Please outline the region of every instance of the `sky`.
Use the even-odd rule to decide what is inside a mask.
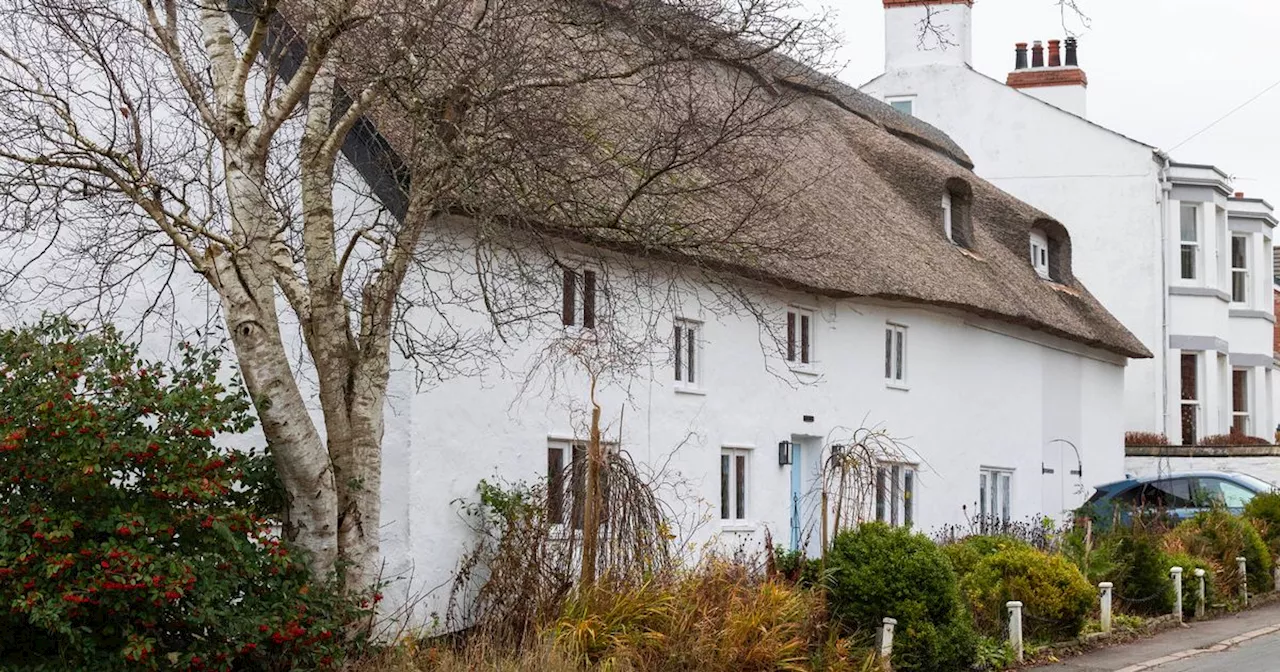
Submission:
[[[1137,140],[1171,152],[1177,162],[1214,164],[1232,177],[1235,189],[1280,207],[1280,50],[1275,49],[1280,30],[1280,1],[1268,0],[1076,0],[1091,24],[1086,27],[1070,16],[1067,25],[1080,40],[1080,64],[1088,78],[1088,118]],[[973,65],[977,70],[1002,81],[1014,64],[1014,43],[1066,37],[1056,0],[975,0]],[[839,78],[858,87],[882,72],[884,53],[882,0],[801,0],[812,13],[827,9],[834,13],[834,25],[841,38]],[[1189,142],[1172,149],[1272,85],[1272,90]]]

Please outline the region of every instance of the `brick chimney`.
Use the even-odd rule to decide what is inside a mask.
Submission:
[[[1015,69],[1009,73],[1006,84],[1082,118],[1086,117],[1086,95],[1088,82],[1085,73],[1079,66],[1078,43],[1075,37],[1064,40],[1048,40],[1047,65],[1045,58],[1046,50],[1040,41],[1034,41],[1031,64],[1027,64],[1027,43],[1017,43],[1015,53]]]
[[[885,14],[886,72],[922,66],[935,65],[964,66],[972,63],[972,10],[974,0],[883,0]]]

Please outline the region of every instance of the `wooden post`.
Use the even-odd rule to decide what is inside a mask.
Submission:
[[[596,579],[597,549],[599,539],[600,517],[599,507],[600,503],[600,467],[603,461],[600,443],[600,408],[594,399],[594,391],[595,383],[593,378],[592,387],[592,417],[588,447],[586,481],[584,491],[582,564],[581,581],[583,588],[590,588]]]
[[[1023,603],[1019,601],[1010,601],[1005,604],[1009,612],[1009,640],[1016,656],[1016,660],[1020,663],[1024,662],[1024,648],[1022,630],[1022,611]]]
[[[1203,618],[1206,606],[1206,594],[1205,569],[1197,568],[1193,571],[1198,581],[1198,601],[1195,610],[1196,619]]]
[[[894,618],[885,617],[882,622],[882,626],[878,635],[878,660],[880,665],[880,669],[886,672],[891,671],[891,659],[893,646],[894,632],[897,622]]]
[[[1240,594],[1243,606],[1248,607],[1248,590],[1247,561],[1245,557],[1241,556],[1236,558],[1239,573],[1241,582],[1240,589]]]

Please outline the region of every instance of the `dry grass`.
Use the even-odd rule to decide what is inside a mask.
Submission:
[[[827,630],[824,600],[820,592],[763,577],[741,565],[714,558],[687,572],[673,571],[643,582],[603,579],[594,588],[569,594],[557,618],[541,625],[522,650],[489,638],[475,637],[459,648],[409,642],[357,668],[363,672],[454,672],[471,671],[576,672],[585,670],[607,672],[755,672],[792,671],[856,672],[873,669],[868,650]]]

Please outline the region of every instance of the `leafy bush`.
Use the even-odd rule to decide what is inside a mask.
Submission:
[[[269,480],[264,458],[219,450],[211,440],[216,434],[249,430],[253,420],[240,387],[218,382],[219,361],[210,353],[184,348],[180,366],[144,365],[114,329],[87,336],[65,319],[49,319],[32,328],[0,332],[0,586],[0,659],[18,668],[116,670],[167,667],[257,670],[334,668],[342,663],[344,626],[362,612],[312,580],[292,549],[270,536],[261,509]]]
[[[1267,546],[1256,528],[1247,521],[1224,510],[1215,510],[1201,513],[1181,524],[1166,536],[1166,546],[1172,550],[1180,550],[1206,561],[1216,568],[1215,579],[1220,590],[1232,596],[1238,595],[1242,579],[1239,575],[1236,558],[1242,556],[1246,558],[1247,579],[1250,593],[1262,593],[1270,590],[1272,586],[1271,568],[1272,560]]]
[[[1018,539],[1002,536],[980,535],[974,535],[949,544],[944,544],[940,547],[951,563],[957,577],[961,579],[972,571],[985,558],[996,553],[1010,549],[1032,548],[1029,544]]]
[[[1044,553],[1028,547],[1010,547],[984,557],[961,582],[961,591],[967,600],[980,631],[989,635],[997,635],[1003,631],[1007,610],[1005,604],[1012,599],[1024,603],[1024,630],[1029,639],[1056,641],[1077,636],[1094,604],[1095,591],[1079,570],[1061,555]]]
[[[840,534],[834,539],[827,561],[828,607],[833,621],[848,631],[873,632],[885,617],[897,618],[893,655],[894,669],[945,672],[969,668],[975,658],[977,644],[970,617],[964,609],[955,575],[945,554],[923,535],[877,523],[870,523]]]
[[[1174,600],[1174,594],[1170,580],[1168,558],[1160,548],[1160,537],[1137,530],[1126,530],[1116,534],[1118,539],[1114,552],[1115,565],[1108,580],[1114,583],[1114,596],[1120,608],[1133,613],[1145,615],[1163,615],[1171,612]]]
[[[1125,437],[1125,447],[1168,446],[1170,443],[1168,437],[1162,433],[1148,432],[1126,432]]]
[[[1246,506],[1244,512],[1245,517],[1257,528],[1267,544],[1273,557],[1280,557],[1280,492],[1273,492],[1257,494]]]
[[[1118,538],[1114,534],[1100,533],[1087,538],[1084,528],[1078,527],[1064,534],[1061,549],[1062,554],[1084,575],[1091,585],[1095,586],[1101,582],[1109,580],[1116,570],[1117,563],[1116,558]]]

